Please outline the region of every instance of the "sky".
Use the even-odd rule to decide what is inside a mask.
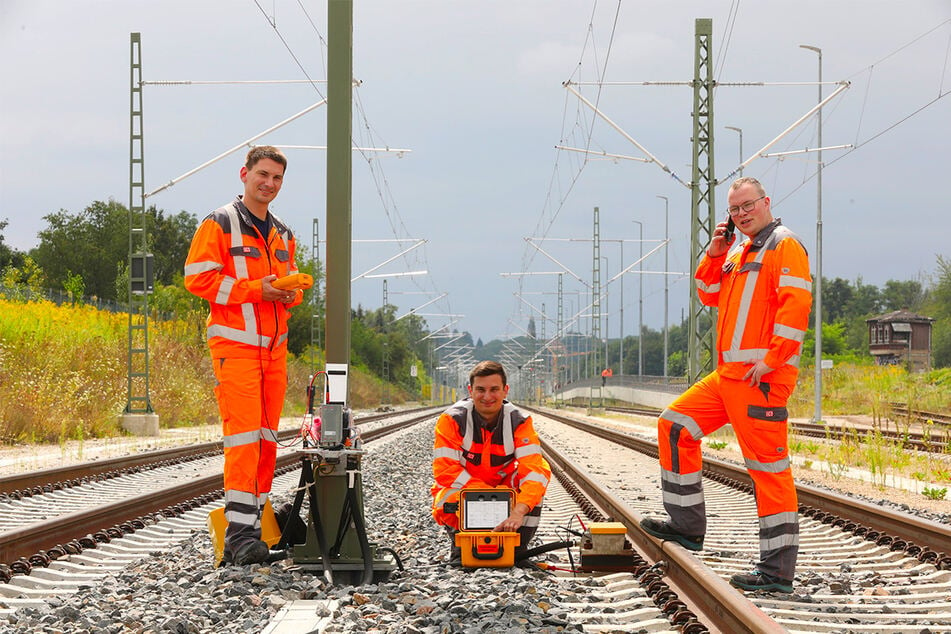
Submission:
[[[888,280],[930,279],[939,256],[951,258],[949,201],[940,184],[948,180],[951,124],[951,3],[946,0],[775,1],[409,0],[354,0],[354,146],[408,151],[354,151],[352,231],[354,277],[378,266],[398,315],[416,308],[434,330],[447,325],[485,341],[525,334],[530,316],[549,338],[556,329],[557,273],[562,272],[565,323],[570,330],[590,331],[588,304],[584,291],[592,279],[594,208],[599,210],[602,285],[608,280],[602,334],[633,336],[640,323],[657,330],[680,322],[689,300],[690,189],[692,120],[692,80],[695,19],[713,19],[715,175],[726,182],[743,158],[756,157],[743,171],[762,180],[778,217],[802,238],[816,268],[818,190],[816,152],[757,158],[758,152],[806,114],[818,101],[818,55],[801,44],[822,48],[823,96],[845,81],[850,85],[823,109],[823,147],[852,145],[822,152],[822,275],[882,286]],[[63,209],[76,214],[96,200],[114,199],[128,206],[130,32],[141,32],[143,79],[207,81],[314,80],[319,83],[148,85],[144,88],[145,188],[149,193],[318,102],[326,91],[327,0],[0,0],[0,193],[0,220],[8,219],[4,243],[23,252],[35,246],[46,215]],[[314,219],[325,238],[326,170],[324,150],[289,148],[286,181],[272,208],[310,249]],[[171,214],[184,210],[200,218],[243,191],[238,176],[246,146],[146,200]],[[320,107],[254,142],[318,147],[326,144],[326,108]],[[764,153],[788,153],[818,147],[816,117],[809,117]],[[374,309],[382,305],[383,279],[364,277],[352,283],[352,304]],[[645,158],[639,145],[656,158],[656,163],[588,154],[558,147]],[[727,184],[716,188],[716,216],[725,215]],[[602,118],[562,85],[567,81],[600,110]]]

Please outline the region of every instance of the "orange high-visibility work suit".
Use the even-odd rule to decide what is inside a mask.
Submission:
[[[716,370],[689,388],[661,414],[658,425],[663,501],[672,527],[681,534],[698,536],[706,534],[706,520],[701,478],[701,438],[731,422],[753,482],[759,519],[760,571],[792,581],[798,552],[799,534],[796,491],[790,467],[787,443],[787,400],[795,386],[800,355],[811,306],[811,280],[808,259],[800,240],[776,219],[753,238],[714,259],[705,254],[695,274],[700,299],[705,305],[718,307],[716,346],[718,357]],[[773,370],[763,376],[759,387],[752,387],[742,378],[760,358]]]
[[[515,503],[523,503],[531,509],[519,531],[521,550],[526,547],[537,529],[543,500],[551,475],[551,468],[544,457],[530,416],[526,416],[512,404],[505,401],[498,421],[492,430],[487,429],[484,422],[475,410],[473,401],[468,398],[453,404],[437,421],[435,431],[433,470],[435,482],[432,487],[433,505],[432,513],[435,521],[453,531],[458,529],[458,516],[443,509],[445,503],[458,502],[460,491],[464,488],[510,487],[516,491]]]
[[[186,289],[210,303],[206,333],[217,383],[215,390],[223,426],[225,513],[228,524],[225,540],[225,550],[232,553],[247,541],[260,539],[260,513],[271,489],[276,457],[277,431],[287,385],[286,364],[289,306],[301,303],[302,290],[292,303],[262,301],[262,277],[273,274],[280,277],[297,272],[294,256],[296,245],[293,234],[281,220],[269,213],[270,233],[264,238],[251,220],[251,213],[239,198],[214,211],[202,221],[193,238],[184,268]]]

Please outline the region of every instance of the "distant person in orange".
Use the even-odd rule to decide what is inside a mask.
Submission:
[[[299,272],[295,263],[296,242],[290,229],[268,208],[281,189],[287,162],[283,153],[273,146],[258,146],[249,151],[239,176],[244,185],[244,194],[205,217],[194,235],[184,268],[186,289],[210,302],[206,333],[217,383],[215,390],[223,426],[225,515],[228,522],[222,564],[242,565],[265,562],[270,548],[261,539],[261,511],[270,493],[276,458],[277,432],[287,385],[286,367],[289,308],[302,302],[302,290],[281,290],[271,285],[276,278]]]
[[[457,514],[444,511],[444,504],[458,502],[460,490],[466,488],[510,487],[516,491],[515,503],[510,515],[493,530],[501,532],[519,532],[521,545],[516,549],[516,556],[526,549],[537,529],[542,508],[542,501],[551,477],[550,467],[543,455],[531,418],[506,400],[509,389],[503,365],[493,361],[484,361],[477,364],[470,373],[468,387],[469,397],[454,404],[439,417],[435,429],[433,468],[434,482],[431,491],[433,498],[433,517],[438,524],[445,526],[452,542],[449,564],[456,566],[461,565],[461,553],[454,540],[459,528]]]
[[[798,503],[789,460],[787,437],[787,401],[794,388],[811,305],[811,280],[808,258],[800,239],[772,216],[770,199],[757,179],[746,177],[734,181],[727,196],[730,221],[746,238],[734,247],[727,220],[719,223],[695,274],[699,297],[705,305],[718,307],[716,337],[717,369],[690,387],[659,416],[658,433],[663,501],[669,520],[645,519],[640,523],[646,532],[661,539],[675,541],[690,550],[701,551],[707,526],[701,476],[701,438],[731,422],[753,483],[759,519],[760,559],[753,574],[734,574],[730,584],[743,589],[792,592],[799,542]]]
[[[609,368],[607,368],[602,371],[601,375],[602,379],[602,386],[606,386],[606,378],[614,376],[613,375],[613,369]]]

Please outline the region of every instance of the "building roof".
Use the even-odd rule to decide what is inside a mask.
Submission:
[[[930,323],[935,321],[935,319],[910,312],[902,309],[867,319],[867,323],[871,322],[886,323],[903,322],[907,323],[911,322],[920,323]]]

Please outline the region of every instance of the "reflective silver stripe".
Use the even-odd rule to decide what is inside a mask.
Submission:
[[[209,271],[221,270],[223,267],[221,263],[210,261],[204,261],[200,262],[194,262],[185,266],[184,269],[184,275],[187,276],[194,275]]]
[[[777,323],[774,325],[773,334],[801,343],[803,342],[806,332],[803,330]]]
[[[531,481],[540,483],[547,488],[549,481],[544,475],[534,472],[530,472],[529,474],[520,480],[520,484]]]
[[[247,257],[233,254],[241,251],[239,250],[244,246],[239,215],[235,203],[224,207],[229,217],[232,253],[232,257],[235,268],[235,277],[241,279],[248,279]]]
[[[779,280],[779,287],[788,287],[797,288],[811,292],[812,288],[811,282],[800,277],[789,275],[780,275]]]
[[[794,355],[787,360],[787,364],[796,368],[798,368],[800,363],[800,355]]]
[[[698,505],[704,503],[704,497],[702,492],[686,495],[679,494],[665,490],[662,490],[662,499],[665,504],[682,507],[689,507]]]
[[[221,282],[215,299],[215,303],[225,305],[228,303],[235,281],[235,279],[231,277],[225,277]]]
[[[503,404],[503,447],[505,455],[512,455],[515,451],[515,445],[513,428],[512,423],[512,414],[515,409],[513,405],[509,404]]]
[[[719,292],[722,284],[718,283],[707,285],[700,280],[696,280],[696,284],[699,290],[710,294]]]
[[[277,345],[279,346],[283,344],[287,339],[288,338],[288,334],[289,333],[285,332],[284,333],[280,335],[277,341]]]
[[[278,438],[276,430],[271,429],[263,426],[260,430],[260,438],[263,440],[277,443]]]
[[[523,526],[528,527],[535,527],[539,526],[540,522],[540,517],[536,515],[526,515],[523,522]]]
[[[661,417],[674,423],[679,424],[687,429],[695,440],[699,440],[703,438],[704,434],[697,423],[689,416],[668,408],[661,415]]]
[[[464,402],[463,406],[466,410],[466,426],[461,447],[464,452],[468,452],[472,450],[474,432],[473,409],[474,402]],[[465,465],[465,461],[463,458],[463,462]]]
[[[444,500],[451,496],[451,495],[459,493],[460,489],[448,488],[438,493],[434,498],[434,502],[433,507],[437,508],[442,506]]]
[[[737,317],[732,336],[729,350],[724,352],[724,360],[726,360],[726,352],[734,352],[740,350],[742,339],[746,329],[752,303],[762,261],[765,256],[766,249],[762,249],[756,253],[752,263],[744,265],[744,269],[750,264],[761,265],[749,267],[753,269],[746,276],[743,282],[743,288],[737,313]]]
[[[270,494],[268,493],[262,493],[258,495],[258,504],[259,508],[263,508],[268,499]]]
[[[722,354],[725,362],[745,362],[765,358],[769,351],[768,349],[747,349],[745,350],[734,350],[724,351]]]
[[[268,336],[260,336],[255,332],[250,332],[216,324],[207,327],[207,338],[219,337],[240,343],[256,346],[260,343],[260,347],[268,347],[272,338]]]
[[[461,462],[462,456],[462,451],[450,448],[438,448],[434,450],[434,459],[443,458],[447,458],[457,462]]]
[[[253,444],[259,442],[261,436],[259,430],[255,430],[236,434],[223,436],[223,446],[226,448]],[[252,500],[249,504],[256,504],[256,500]]]
[[[744,462],[747,469],[767,473],[780,473],[790,468],[789,457],[770,463],[765,463],[745,458],[744,457]]]
[[[785,534],[765,539],[759,539],[761,552],[765,552],[778,549],[784,547],[795,546],[799,545],[799,534]]]
[[[234,503],[247,505],[252,507],[257,506],[257,497],[255,494],[238,490],[230,489],[225,489],[225,503]]]
[[[541,448],[536,445],[532,444],[530,445],[526,445],[519,447],[515,450],[515,456],[518,460],[518,458],[522,458],[529,455],[540,454],[542,453]]]
[[[451,486],[454,488],[458,488],[460,489],[472,479],[472,477],[464,468],[454,481]]]
[[[694,485],[700,483],[702,480],[702,471],[697,471],[692,473],[680,474],[670,471],[662,469],[661,474],[662,481],[680,485]]]
[[[246,525],[251,526],[255,526],[259,519],[257,514],[245,513],[232,510],[225,510],[225,516],[229,523]]]
[[[783,512],[761,517],[759,519],[759,525],[760,529],[765,529],[772,528],[786,524],[791,524],[798,525],[798,513],[790,511],[788,512]]]

